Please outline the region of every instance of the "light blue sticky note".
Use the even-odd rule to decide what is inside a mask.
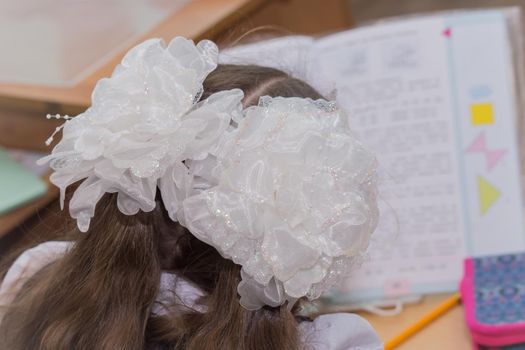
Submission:
[[[4,150],[0,149],[0,215],[5,213],[46,193],[47,187],[44,181],[34,174],[24,168],[14,161],[9,156]]]

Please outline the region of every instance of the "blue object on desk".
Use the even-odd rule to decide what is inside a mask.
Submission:
[[[20,165],[10,158],[5,150],[0,149],[0,215],[8,212],[15,208],[36,198],[46,193],[47,187],[43,180]]]
[[[476,349],[485,350],[524,350],[525,332],[525,253],[514,253],[501,255],[470,258],[465,260],[465,270],[464,277],[461,283],[461,294],[467,323]]]

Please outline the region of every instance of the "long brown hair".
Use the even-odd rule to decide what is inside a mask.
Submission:
[[[297,317],[285,306],[249,311],[240,306],[236,289],[240,279],[240,267],[229,260],[225,259],[212,247],[198,240],[188,230],[169,219],[160,199],[152,212],[126,216],[117,209],[115,194],[106,194],[98,204],[91,228],[87,234],[78,234],[76,230],[63,233],[76,236],[75,243],[62,259],[45,267],[26,283],[13,304],[9,307],[0,327],[0,349],[18,350],[23,349],[61,350],[72,349],[247,349],[299,349],[301,345],[297,329]],[[267,95],[272,96],[321,98],[320,94],[307,84],[291,77],[279,70],[251,65],[220,65],[205,79],[203,99],[215,92],[228,89],[239,88],[245,92],[243,103],[245,107],[256,104],[260,96]],[[179,304],[175,295],[166,315],[158,316],[151,312],[158,296],[161,271],[169,271],[197,286],[205,295],[197,301],[207,310],[199,312]]]

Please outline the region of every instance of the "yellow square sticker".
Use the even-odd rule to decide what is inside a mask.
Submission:
[[[493,124],[494,122],[493,106],[492,103],[475,103],[470,105],[471,115],[471,123],[474,125],[478,125]]]

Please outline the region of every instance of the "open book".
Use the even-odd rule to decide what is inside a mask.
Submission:
[[[219,59],[224,63],[252,63],[280,68],[310,83],[328,98],[335,98],[342,107],[348,110],[350,123],[361,140],[377,153],[381,168],[380,191],[381,220],[368,251],[368,258],[331,297],[337,302],[354,302],[403,297],[407,295],[457,290],[464,257],[513,252],[525,249],[521,185],[517,135],[521,126],[518,93],[521,80],[521,70],[515,67],[522,64],[519,25],[519,11],[515,9],[463,11],[391,20],[315,39],[308,37],[286,37],[226,50]]]

